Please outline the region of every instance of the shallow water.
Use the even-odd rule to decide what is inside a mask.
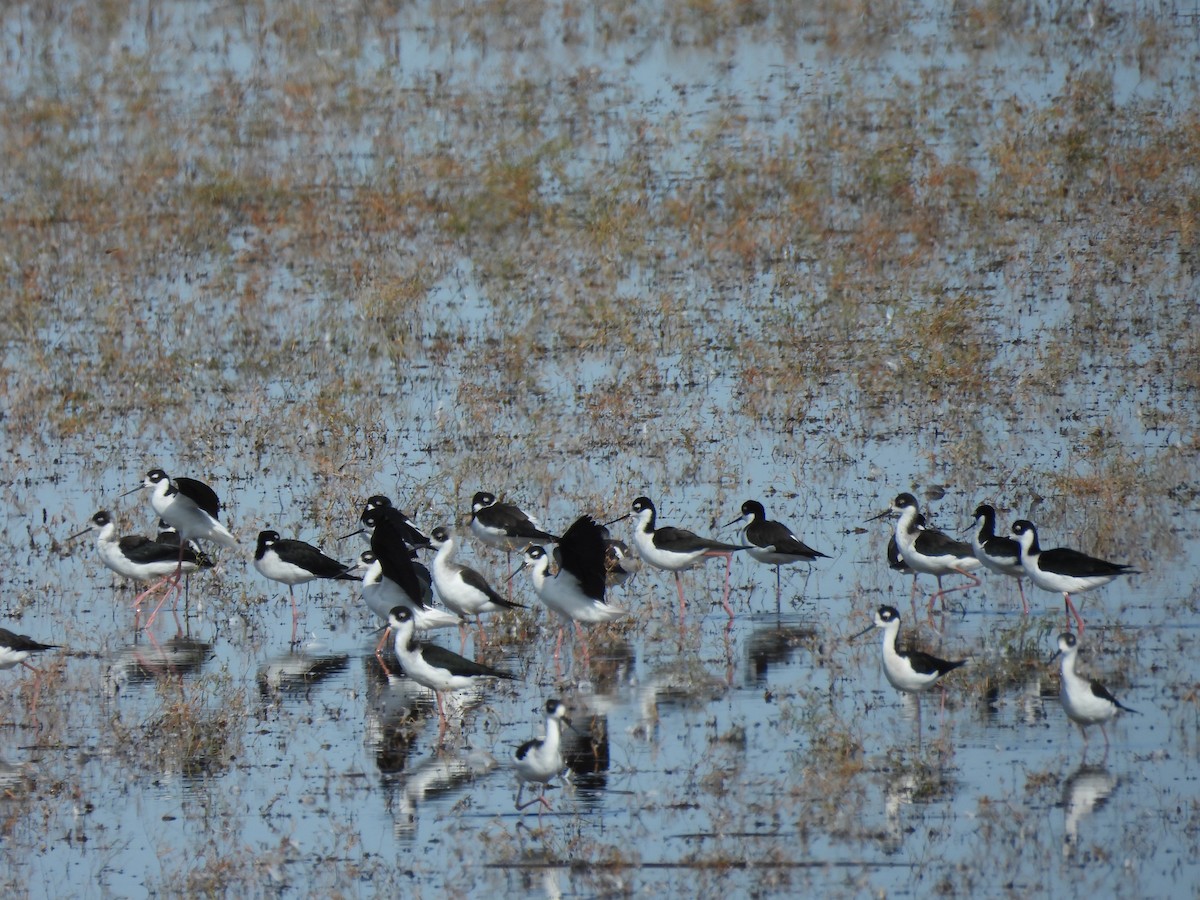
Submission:
[[[929,893],[1162,895],[1195,886],[1196,631],[1198,341],[1195,337],[1197,16],[1170,8],[1100,9],[827,5],[798,16],[786,5],[456,6],[433,1],[406,7],[136,5],[16,7],[0,15],[7,70],[2,104],[8,244],[3,257],[3,626],[60,644],[34,707],[32,672],[5,672],[12,698],[0,723],[4,890],[33,896],[174,894],[651,894]],[[250,567],[254,534],[269,526],[351,560],[362,546],[348,539],[365,496],[387,492],[425,528],[463,518],[482,487],[521,503],[553,531],[583,512],[614,519],[642,492],[658,502],[661,521],[716,535],[751,496],[832,558],[785,571],[779,610],[770,567],[734,561],[731,628],[721,609],[722,563],[684,575],[689,610],[680,623],[671,576],[645,571],[612,595],[632,616],[593,635],[589,668],[571,647],[555,666],[552,627],[522,574],[512,588],[531,611],[492,623],[488,659],[523,676],[464,698],[442,745],[430,698],[379,667],[371,617],[349,584],[299,589],[306,648],[290,652],[287,596]],[[1084,666],[1133,709],[1084,746],[1058,705],[1054,651],[1062,601],[1028,588],[1033,614],[1022,617],[1015,585],[989,575],[930,623],[912,621],[909,585],[882,562],[889,525],[870,521],[901,490],[914,490],[942,529],[960,534],[981,500],[1040,523],[1043,539],[1134,564],[1145,572],[1084,596]],[[243,549],[193,581],[179,629],[165,611],[145,635],[87,539],[65,542],[98,508],[112,509],[125,533],[154,527],[144,495],[121,496],[154,464],[213,483]],[[544,816],[516,813],[510,752],[540,729],[540,707],[553,695],[572,706],[571,779]],[[881,602],[895,603],[920,646],[971,662],[917,707],[886,684],[875,634],[850,643]],[[466,560],[502,582],[504,557],[473,546]]]

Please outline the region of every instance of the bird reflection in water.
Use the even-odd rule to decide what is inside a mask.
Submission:
[[[451,807],[455,798],[466,794],[468,786],[478,778],[496,769],[497,763],[491,754],[481,750],[458,751],[442,748],[408,766],[383,775],[382,783],[387,793],[386,807],[393,818],[394,833],[401,838],[411,838],[416,831],[418,810],[423,805],[438,805],[444,810]],[[412,747],[411,741],[404,748],[406,754]]]
[[[1084,764],[1064,780],[1062,788],[1062,804],[1065,818],[1063,845],[1063,857],[1070,860],[1078,850],[1078,832],[1080,823],[1103,805],[1119,783],[1104,767]]]
[[[280,654],[259,665],[256,678],[260,693],[265,698],[275,695],[287,695],[307,697],[312,688],[327,678],[345,671],[349,664],[349,655],[324,652],[318,649],[301,649],[295,652]]]
[[[163,642],[152,641],[146,644],[136,643],[116,651],[104,676],[106,689],[110,695],[116,695],[125,685],[140,684],[167,677],[179,677],[198,673],[206,662],[213,657],[213,647],[211,643],[177,635]]]
[[[772,667],[789,665],[797,649],[812,647],[818,633],[811,623],[797,621],[789,622],[785,619],[754,629],[747,639],[746,646],[747,660],[747,686],[763,687],[767,684],[769,673]]]

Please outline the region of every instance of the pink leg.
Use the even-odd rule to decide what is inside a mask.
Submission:
[[[439,720],[438,742],[440,747],[445,735],[449,729],[449,723],[445,713],[441,693],[435,691],[435,698],[437,705]]]
[[[1079,635],[1082,635],[1084,630],[1084,623],[1079,613],[1070,599],[1069,593],[1065,592],[1063,593],[1067,615],[1067,627],[1070,628],[1070,616],[1074,615],[1078,628]]]
[[[574,622],[577,639],[582,647],[583,651],[585,669],[590,669],[590,651],[586,634],[579,623]]]
[[[300,616],[294,595],[294,591],[293,587],[289,585],[289,594],[292,608],[293,628],[293,642]]]
[[[941,580],[941,576],[938,576],[938,583],[939,587],[938,591],[929,597],[929,613],[932,614],[934,600],[941,598],[944,611],[944,596],[949,593],[967,589],[978,586],[982,583],[980,578],[969,572],[959,569],[954,569],[953,571],[970,579],[970,583],[945,589],[942,588]]]
[[[41,695],[42,689],[42,670],[36,666],[30,664],[29,660],[23,660],[19,663],[34,674],[34,698],[29,705],[29,713],[37,713],[37,698]],[[1108,740],[1108,736],[1105,736],[1104,740]]]
[[[166,602],[172,595],[180,590],[180,580],[175,580],[164,594],[148,618],[144,626],[146,629],[150,628],[158,613]]]
[[[676,571],[675,574],[679,603],[679,620],[681,627],[684,619],[685,602],[680,571]]]
[[[132,604],[135,608],[139,608],[143,600],[148,596],[170,582],[173,576],[168,576],[156,582],[150,587],[135,596]]]
[[[1024,593],[1022,579],[1018,577],[1017,582],[1021,598],[1023,609],[1023,614],[1028,615],[1029,609],[1026,597]]]
[[[384,629],[383,635],[376,648],[375,649],[375,654],[381,657],[384,646],[385,647],[390,636],[390,625]]]

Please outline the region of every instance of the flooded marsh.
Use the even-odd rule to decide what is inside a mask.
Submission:
[[[1182,4],[682,3],[297,3],[19,3],[0,12],[2,193],[0,626],[62,648],[0,674],[0,883],[9,896],[624,895],[756,896],[906,894],[1165,896],[1196,891],[1197,605],[1200,192],[1200,15]],[[755,498],[826,558],[784,568],[778,606],[773,569],[738,553],[730,569],[731,622],[722,609],[724,560],[681,574],[688,607],[680,619],[673,574],[645,568],[608,596],[631,615],[567,640],[556,662],[557,624],[504,554],[468,540],[462,559],[526,607],[486,618],[487,641],[441,629],[436,642],[521,677],[452,695],[443,740],[432,696],[373,655],[379,622],[350,582],[297,586],[303,641],[291,647],[288,590],[253,569],[254,536],[268,527],[350,563],[365,549],[353,532],[367,496],[386,493],[424,529],[465,525],[478,490],[518,504],[557,535],[584,512],[609,523],[647,494],[665,523],[731,542],[742,502]],[[931,618],[884,557],[891,522],[869,520],[908,490],[937,527],[964,540],[979,502],[1037,523],[1044,547],[1075,547],[1140,571],[1074,598],[1086,622],[1079,666],[1132,708],[1083,740],[1058,703],[1063,598],[1025,583],[1029,616],[1012,579],[989,573]],[[101,565],[91,536],[66,540],[108,509],[124,535],[155,533],[142,478],[155,466],[214,485],[239,548],[212,548],[217,567],[191,576],[187,601],[137,631],[130,589]],[[551,810],[516,811],[512,751],[538,734],[548,698],[566,702],[568,782],[547,792]],[[900,610],[902,639],[963,665],[918,702],[892,689],[881,668],[879,631],[851,640],[885,603]]]

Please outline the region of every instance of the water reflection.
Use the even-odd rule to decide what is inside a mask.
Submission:
[[[17,764],[0,757],[0,799],[11,798],[25,794],[34,783],[26,764]]]
[[[905,814],[908,807],[917,804],[926,804],[947,799],[954,788],[954,783],[943,768],[919,763],[905,767],[898,767],[889,772],[884,787],[885,832],[883,842],[884,853],[893,854],[902,850],[905,837],[914,831]]]
[[[586,695],[586,703],[590,709],[600,710],[606,702],[619,702],[618,695],[620,689],[636,680],[636,652],[632,643],[624,635],[599,642],[596,651],[592,653],[589,666],[586,673],[587,679],[579,684],[580,696]]]
[[[1078,849],[1078,832],[1080,823],[1103,805],[1119,783],[1104,767],[1084,764],[1064,780],[1062,787],[1062,804],[1064,811],[1064,825],[1063,856],[1070,859]]]
[[[402,772],[398,770],[383,777],[382,782],[387,792],[387,808],[392,817],[394,830],[398,837],[411,838],[416,831],[418,807],[427,803],[448,807],[451,799],[466,792],[466,788],[476,779],[496,768],[496,760],[488,752],[475,750],[461,752],[439,749]]]
[[[589,805],[601,802],[607,787],[610,764],[610,753],[608,719],[605,715],[578,715],[572,710],[572,728],[565,729],[563,735],[563,759],[578,798]],[[572,703],[568,700],[569,710]]]
[[[292,695],[306,697],[314,686],[327,678],[345,671],[349,663],[349,655],[302,650],[280,654],[261,664],[258,670],[256,679],[260,693],[264,698],[279,694]]]
[[[813,624],[777,619],[770,623],[756,627],[747,638],[746,647],[747,664],[744,683],[748,687],[762,687],[767,684],[769,672],[773,666],[789,666],[797,649],[810,646],[818,633]]]
[[[652,676],[637,688],[638,720],[630,731],[637,737],[651,738],[656,734],[660,716],[660,706],[668,706],[701,709],[725,695],[729,689],[727,681],[717,678],[707,671],[701,662],[693,657],[687,657],[679,660],[677,664],[656,669]]]
[[[434,708],[432,692],[401,674],[389,674],[374,655],[363,658],[367,687],[366,708],[366,745],[373,750],[378,768],[385,775],[398,773],[406,769],[408,758],[423,721],[431,716]]]
[[[213,644],[181,635],[160,643],[152,640],[144,644],[134,643],[115,652],[104,676],[106,690],[111,695],[115,695],[126,685],[144,683],[168,676],[181,677],[198,673],[203,666],[213,655]]]

